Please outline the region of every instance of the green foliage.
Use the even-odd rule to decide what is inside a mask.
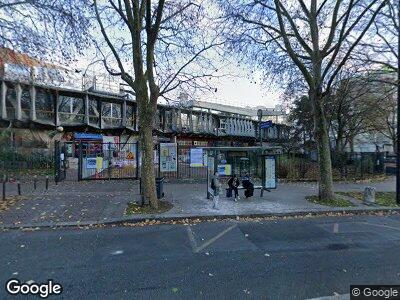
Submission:
[[[25,152],[19,151],[12,147],[4,147],[0,149],[0,171],[1,175],[7,175],[11,176],[22,175],[31,175],[48,174],[52,174],[54,166],[52,153],[38,152]]]
[[[376,204],[383,206],[395,207],[399,206],[396,202],[396,193],[394,192],[376,192],[375,196]],[[364,200],[363,199],[363,193],[361,192],[337,192],[340,194],[348,196],[360,201]]]
[[[281,179],[298,180],[317,180],[318,168],[317,163],[311,161],[307,158],[297,157],[292,157],[285,155],[281,155],[283,156],[278,156],[277,163],[277,177]]]

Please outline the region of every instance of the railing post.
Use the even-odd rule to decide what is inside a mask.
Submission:
[[[156,146],[158,150],[158,177],[162,176],[161,175],[161,172],[160,168],[161,170],[160,164],[161,160],[160,157],[161,153],[160,148],[160,141],[157,146]]]
[[[112,165],[111,156],[111,142],[108,142],[108,178],[110,181],[111,177],[111,163]]]
[[[30,113],[30,117],[32,121],[35,121],[37,119],[36,112],[36,89],[34,85],[32,85],[30,89],[31,106]]]
[[[177,175],[177,179],[181,178],[180,177],[180,173],[179,160],[179,153],[180,149],[179,144],[176,139],[175,140],[177,147],[177,173],[176,171]]]
[[[2,188],[3,186],[2,193],[2,199],[5,200],[6,198],[6,185],[7,177],[5,174],[3,177]]]
[[[19,178],[17,182],[18,195],[20,196],[21,194],[21,186]]]
[[[55,183],[57,186],[59,179],[59,166],[60,162],[59,153],[59,141],[55,141],[54,144],[54,157],[55,175]]]
[[[82,145],[82,141],[81,139],[79,143],[78,162],[78,181],[81,181],[82,179],[83,162],[83,152],[82,154],[83,149]]]
[[[7,86],[5,82],[3,81],[2,80],[1,85],[0,105],[1,107],[1,118],[3,119],[7,119],[6,101],[7,90]]]
[[[140,168],[139,163],[139,141],[137,141],[136,144],[136,178],[139,178],[139,166]]]

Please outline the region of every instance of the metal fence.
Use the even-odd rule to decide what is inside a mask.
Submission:
[[[51,181],[72,180],[118,179],[140,179],[140,148],[138,143],[93,143],[83,142],[74,144],[74,151],[72,155],[66,150],[67,142],[56,142],[49,148],[27,147],[19,147],[11,144],[3,143],[0,148],[0,180],[12,182],[31,182],[29,186],[40,185],[44,186],[46,179]],[[395,167],[395,159],[382,153],[370,152],[372,153],[354,153],[332,154],[332,163],[334,180],[361,179],[392,172]],[[318,162],[309,155],[301,154],[278,154],[276,162],[276,170],[278,179],[295,180],[318,180]],[[164,177],[168,180],[207,180],[207,167],[203,165],[191,166],[190,161],[190,153],[193,146],[178,145],[176,149],[177,153],[177,171],[165,172],[160,171],[159,156],[159,145],[155,145],[154,160],[155,164],[154,173],[156,177]],[[228,161],[234,165],[242,166],[238,163]],[[240,170],[233,170],[238,175]],[[257,170],[250,170],[253,175]],[[233,160],[238,158],[234,157],[229,159]]]
[[[79,165],[78,170],[78,180],[130,179],[137,179],[139,176],[139,171],[137,166],[139,165],[138,147],[138,143],[119,143],[83,142],[81,141],[76,152],[78,156]]]
[[[46,178],[46,176],[54,177],[54,149],[38,148],[18,147],[11,144],[2,143],[0,150],[0,177],[2,178],[6,177],[10,179],[17,179],[23,181],[33,181],[33,179],[41,180]]]
[[[177,152],[177,166],[176,171],[169,172],[165,172],[161,171],[159,159],[160,151],[159,145],[156,145],[155,150],[155,167],[154,171],[156,177],[163,177],[169,180],[176,180],[180,179],[185,180],[206,180],[207,176],[207,166],[190,166],[190,150],[195,147],[187,146],[183,146],[178,144],[176,148]]]
[[[378,175],[385,174],[385,169],[386,159],[384,153],[370,152],[342,153],[340,154],[332,153],[332,168],[334,180],[339,180],[364,179]],[[277,175],[279,179],[296,180],[318,180],[318,162],[309,155],[303,154],[281,154],[277,156]]]

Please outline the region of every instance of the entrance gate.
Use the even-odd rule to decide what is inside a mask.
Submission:
[[[78,155],[78,180],[93,180],[116,179],[136,179],[139,177],[138,170],[139,162],[138,147],[138,143],[107,143],[92,141],[80,141],[76,152]]]
[[[55,141],[54,146],[54,154],[55,178],[54,178],[57,185],[57,183],[66,179],[67,165],[67,156],[65,144],[63,144],[59,141]]]

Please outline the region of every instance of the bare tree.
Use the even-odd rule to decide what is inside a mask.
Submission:
[[[0,2],[0,47],[13,49],[43,59],[71,59],[76,51],[81,52],[87,47],[89,39],[87,34],[90,27],[90,20],[88,19],[89,5],[89,1],[71,0],[24,0],[20,1],[16,0],[5,0]]]
[[[335,81],[332,86],[331,93],[326,98],[326,111],[329,128],[329,131],[334,139],[335,147],[335,156],[340,156],[345,150],[347,146],[351,146],[355,136],[369,131],[370,129],[366,121],[372,118],[372,114],[375,108],[371,107],[374,101],[378,102],[382,95],[376,96],[377,92],[377,85],[373,83],[373,76],[369,73],[358,72],[358,70],[347,71],[343,71],[338,74]]]
[[[307,84],[309,97],[311,101],[314,123],[314,137],[317,145],[319,164],[319,197],[325,200],[334,198],[330,148],[326,114],[324,108],[325,98],[330,92],[333,82],[338,74],[346,65],[353,51],[357,47],[372,25],[377,15],[386,4],[386,0],[327,0],[323,1],[311,0],[306,2],[302,0],[295,1],[283,0],[255,0],[251,1],[221,1],[222,5],[227,13],[231,26],[229,39],[232,43],[232,48],[241,52],[253,54],[257,59],[252,61],[261,63],[263,68],[268,68],[272,72],[284,75],[289,71],[301,76]]]
[[[196,1],[161,0],[152,2],[151,0],[116,0],[100,1],[94,0],[95,15],[100,28],[102,40],[97,39],[98,49],[102,52],[104,66],[111,75],[120,76],[133,90],[138,105],[140,142],[143,158],[141,172],[143,195],[153,207],[158,207],[158,201],[156,195],[153,156],[153,136],[152,132],[157,108],[157,102],[160,97],[168,98],[182,91],[191,95],[197,91],[209,88],[209,79],[216,71],[212,66],[211,60],[206,56],[207,52],[219,44],[218,35],[212,30],[203,3]]]
[[[354,53],[354,59],[357,60],[363,64],[376,69],[379,68],[386,73],[390,72],[394,73],[397,72],[398,66],[398,35],[400,31],[398,14],[400,7],[399,1],[395,0],[389,0],[384,8],[379,13],[375,19],[373,24],[372,29],[361,43],[362,49]],[[391,81],[392,84],[396,82],[395,81]]]
[[[395,84],[396,80],[395,73],[390,75],[386,75],[382,80],[376,79],[372,79],[372,84],[374,87],[374,93],[371,93],[367,99],[365,99],[365,105],[369,112],[369,118],[365,119],[364,123],[365,123],[369,132],[373,134],[379,134],[389,139],[392,143],[394,152],[397,153],[397,96],[396,91],[397,87]],[[376,108],[377,103],[379,103],[379,109]],[[381,73],[378,78],[382,78]]]

